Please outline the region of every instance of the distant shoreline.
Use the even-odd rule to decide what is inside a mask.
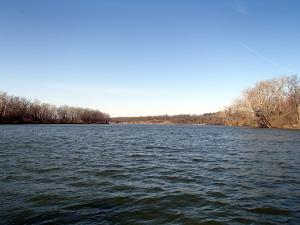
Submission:
[[[51,124],[56,125],[69,125],[67,124],[74,125],[94,125],[92,124],[107,125],[111,123],[65,123],[59,122],[55,123],[51,122],[40,122],[42,123],[36,122],[18,122],[14,123],[10,122],[4,123],[6,122],[2,122],[1,121],[0,126],[3,125],[53,125]]]
[[[203,126],[216,126],[235,127],[245,128],[262,129],[283,129],[296,130],[300,130],[300,126],[291,126],[279,127],[275,127],[263,128],[246,125],[238,125],[218,124],[208,124],[190,123],[179,123],[163,122],[159,123],[149,122],[118,122],[120,123],[115,122],[111,122],[108,124],[115,125],[184,125]]]
[[[181,125],[200,126],[219,126],[230,127],[243,128],[262,129],[272,129],[291,130],[299,130],[300,132],[300,127],[294,126],[278,127],[262,128],[250,126],[241,125],[241,126],[230,125],[220,124],[207,124],[187,123],[154,123],[146,122],[142,123],[142,122],[137,123],[131,122],[123,122],[119,123],[113,122],[109,122],[111,123],[0,123],[0,128],[2,124],[3,125],[51,125],[158,125],[162,126],[173,125]]]
[[[231,105],[217,112],[211,112],[198,115],[194,114],[164,115],[150,116],[115,117],[111,118],[109,114],[93,109],[65,105],[59,106],[39,102],[38,100],[32,101],[25,98],[9,95],[5,92],[0,92],[0,123],[3,124],[111,124],[166,124],[164,125],[179,124],[208,125],[218,125],[242,127],[247,126],[261,128],[277,128],[300,129],[300,78],[296,75],[292,76],[284,76],[258,82],[254,87],[246,89],[241,96]]]

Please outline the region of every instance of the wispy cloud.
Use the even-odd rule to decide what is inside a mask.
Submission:
[[[234,10],[238,13],[242,15],[248,15],[249,13],[248,7],[246,5],[244,1],[240,0],[235,0],[234,5]]]
[[[243,42],[239,42],[239,45],[245,50],[255,56],[259,59],[271,65],[275,68],[279,70],[280,70],[281,73],[293,73],[292,70],[291,70],[269,58],[262,54],[258,51],[248,45]]]

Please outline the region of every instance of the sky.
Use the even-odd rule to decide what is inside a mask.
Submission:
[[[9,93],[58,105],[68,104],[74,106],[88,107],[101,110],[113,116],[128,116],[173,114],[199,114],[221,110],[241,94],[242,90],[253,85],[258,81],[284,75],[298,74],[300,70],[300,1],[296,0],[80,0],[12,0],[8,1],[0,0],[0,89]]]

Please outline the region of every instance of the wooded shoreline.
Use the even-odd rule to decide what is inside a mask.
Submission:
[[[254,87],[246,89],[239,98],[235,100],[232,104],[221,111],[213,113],[208,113],[200,115],[192,115],[188,114],[169,116],[170,115],[153,116],[131,117],[117,117],[111,118],[109,114],[100,111],[87,108],[75,107],[66,105],[58,106],[41,102],[37,100],[32,101],[22,97],[11,96],[4,92],[0,92],[0,124],[106,124],[113,123],[120,124],[124,123],[133,124],[197,124],[214,125],[237,126],[247,126],[261,128],[300,128],[300,78],[296,75],[291,76],[284,76],[258,82]]]
[[[0,126],[3,125],[53,125],[51,124],[56,125],[91,125],[96,124],[94,125],[99,124],[99,125],[103,124],[110,124],[109,122],[97,123],[78,123],[72,122],[74,123],[55,122],[19,122],[19,121],[12,123],[14,122],[3,122],[3,120],[0,124]]]
[[[172,125],[183,125],[202,126],[216,126],[235,127],[245,128],[262,129],[271,129],[269,128],[276,129],[296,130],[300,130],[300,126],[293,126],[279,127],[261,128],[250,126],[238,126],[234,125],[214,124],[207,124],[187,123],[170,123],[166,122],[160,123],[140,122],[137,123],[133,122],[118,122],[98,123],[10,123],[6,123],[2,122],[1,124],[0,122],[0,127],[6,125],[21,125],[19,126],[26,125],[159,125],[163,126]]]
[[[98,123],[105,124],[109,123],[110,119],[109,115],[100,111],[87,108],[68,106],[69,105],[57,106],[46,103],[42,103],[38,100],[31,101],[23,97],[13,96],[8,94],[4,92],[0,92],[0,124],[87,124]]]
[[[214,113],[208,113],[201,115],[188,115],[190,114],[170,116],[168,115],[157,116],[135,117],[126,117],[112,118],[111,122],[118,123],[143,123],[147,124],[152,123],[157,124],[161,123],[170,124],[201,124],[214,125],[237,126],[247,126],[261,128],[300,128],[300,81],[297,75],[291,76],[283,76],[258,82],[254,87],[246,89],[239,98],[236,99],[232,104],[221,111]]]
[[[261,127],[242,124],[230,124],[224,121],[223,123],[219,122],[215,123],[214,120],[219,120],[223,118],[219,118],[217,119],[213,116],[211,116],[211,121],[209,121],[205,123],[200,123],[188,121],[190,116],[190,115],[186,116],[188,117],[185,117],[187,121],[186,122],[182,121],[171,121],[173,120],[166,121],[148,120],[144,120],[140,121],[141,117],[133,117],[111,118],[111,120],[110,124],[129,125],[183,125],[210,126],[221,126],[238,127],[259,128],[259,129],[264,128],[289,129],[300,129],[300,125],[288,125],[280,127]],[[197,115],[199,116],[191,116],[192,117],[197,117],[201,119],[199,120],[203,120],[202,115]],[[161,116],[157,116],[157,118],[161,118]],[[178,117],[176,116],[168,116],[171,117]]]
[[[160,123],[142,122],[111,122],[108,124],[113,125],[160,125],[164,126],[165,125],[183,125],[202,126],[216,126],[235,127],[245,128],[262,129],[279,129],[296,130],[300,130],[300,126],[294,126],[276,127],[263,128],[251,126],[245,125],[235,125],[217,124],[206,124],[188,123],[174,123],[164,122]]]

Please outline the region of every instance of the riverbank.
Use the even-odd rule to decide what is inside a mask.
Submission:
[[[131,125],[188,125],[203,126],[207,125],[214,126],[218,126],[237,127],[246,127],[257,128],[262,129],[259,127],[254,126],[239,124],[240,125],[233,124],[229,124],[223,123],[225,124],[217,123],[219,124],[213,123],[189,123],[191,122],[185,123],[179,123],[167,121],[161,122],[140,121],[136,121],[118,122],[113,121],[109,124]],[[298,125],[287,125],[282,127],[278,127],[274,126],[272,127],[268,127],[271,129],[296,129],[294,130],[299,129],[300,131],[300,124]],[[111,119],[113,120],[113,118]]]
[[[212,126],[217,126],[238,127],[242,127],[259,128],[259,127],[244,125],[221,124],[216,124],[196,123],[177,123],[168,121],[162,122],[151,122],[143,121],[145,122],[138,121],[140,122],[116,122],[96,123],[80,123],[76,122],[72,123],[68,122],[1,122],[0,125],[51,125],[100,125],[149,125],[184,125],[203,126],[207,126],[205,125]],[[300,125],[290,125],[292,126],[276,127],[268,127],[271,129],[289,129],[300,130]]]
[[[83,123],[79,122],[35,122],[37,121],[29,122],[22,122],[17,121],[13,122],[0,122],[0,125],[28,125],[26,124],[31,125],[29,124],[36,125],[45,125],[58,124],[56,125],[63,124],[80,125],[80,124],[84,125],[85,124],[111,124],[108,122],[90,123],[86,122]]]

